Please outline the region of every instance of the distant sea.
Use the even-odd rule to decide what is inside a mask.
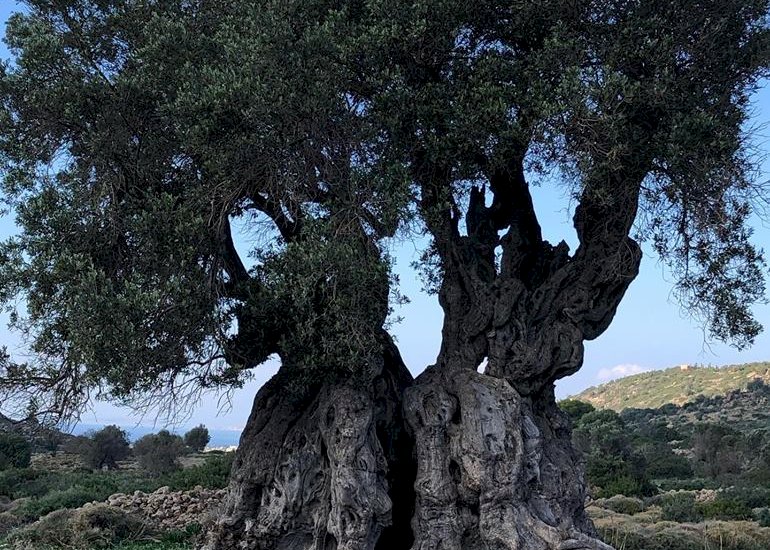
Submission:
[[[241,432],[236,430],[223,430],[209,429],[210,441],[208,447],[224,447],[237,446],[240,438]],[[148,434],[155,433],[165,428],[161,427],[135,426],[131,425],[129,426],[121,425],[120,428],[126,431],[129,439],[132,443],[141,437]],[[91,424],[79,424],[71,431],[75,435],[81,435],[87,432],[99,430],[104,427],[103,425]],[[168,430],[182,436],[190,428],[181,428]]]

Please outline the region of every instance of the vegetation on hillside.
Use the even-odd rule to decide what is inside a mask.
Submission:
[[[151,493],[165,486],[164,491],[196,491],[202,489],[220,489],[227,486],[234,454],[215,451],[201,454],[186,446],[180,436],[164,431],[143,437],[130,448],[125,432],[115,426],[108,426],[85,436],[51,439],[49,448],[40,450],[30,459],[30,450],[39,438],[0,430],[0,457],[22,455],[24,460],[0,462],[0,550],[21,548],[40,550],[63,548],[133,550],[186,550],[201,531],[200,524],[191,524],[180,533],[148,524],[141,518],[102,503],[115,494]],[[203,425],[194,429],[201,432],[209,433]],[[204,438],[197,437],[198,448]]]
[[[618,411],[628,408],[656,408],[668,404],[680,405],[696,400],[701,396],[709,397],[727,394],[734,390],[746,389],[751,382],[757,379],[770,382],[770,362],[758,362],[739,365],[719,367],[709,366],[684,366],[642,373],[626,377],[587,389],[575,396],[575,399],[590,403],[597,408],[606,408]]]
[[[140,519],[105,505],[95,506],[89,503],[105,501],[109,496],[117,493],[152,492],[162,487],[168,487],[170,491],[187,491],[199,487],[210,489],[223,488],[227,486],[234,453],[212,452],[200,457],[198,464],[161,475],[137,468],[133,461],[122,462],[119,470],[96,471],[71,466],[73,457],[62,453],[54,459],[33,462],[31,467],[0,470],[0,550],[22,547],[34,550],[110,548],[116,550],[183,550],[188,549],[201,529],[200,525],[189,525],[185,531],[161,531],[143,523]]]
[[[623,550],[701,550],[706,549],[765,550],[770,546],[770,387],[758,377],[724,395],[700,396],[680,406],[669,402],[658,408],[627,408],[620,412],[609,409],[595,409],[592,404],[573,399],[561,403],[574,423],[573,440],[585,456],[587,478],[594,500],[588,510],[603,540]],[[734,379],[737,372],[753,371],[745,367],[726,371]]]
[[[770,387],[758,378],[724,395],[702,396],[680,406],[670,403],[654,409],[598,410],[592,404],[574,399],[561,402],[572,420],[575,446],[583,453],[592,500],[587,510],[603,540],[622,550],[765,550],[770,547]],[[0,549],[13,549],[15,544],[36,550],[54,550],[62,548],[102,548],[114,550],[188,550],[201,526],[192,525],[184,532],[158,532],[138,529],[134,519],[108,508],[80,508],[87,503],[104,500],[114,493],[150,492],[167,485],[172,490],[187,490],[197,486],[219,488],[227,486],[233,454],[207,454],[200,464],[164,474],[137,467],[135,460],[121,462],[118,471],[94,471],[73,466],[73,457],[61,452],[56,456],[38,454],[30,467],[5,469],[0,474],[0,511]],[[145,440],[173,439],[178,445],[182,439],[168,434],[158,434]],[[100,529],[90,529],[94,521],[100,522]]]

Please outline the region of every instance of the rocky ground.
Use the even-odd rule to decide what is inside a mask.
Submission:
[[[124,494],[120,493],[110,496],[106,501],[108,505],[119,509],[127,513],[141,517],[158,527],[165,530],[183,530],[192,524],[205,524],[223,501],[226,493],[226,489],[205,489],[199,486],[192,490],[172,492],[168,487],[162,487],[154,492],[148,493],[137,491],[132,494]]]

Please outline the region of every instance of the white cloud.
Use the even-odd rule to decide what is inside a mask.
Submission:
[[[622,364],[609,368],[602,369],[598,372],[597,377],[599,380],[604,382],[619,378],[644,372],[650,369],[648,369],[636,364]]]

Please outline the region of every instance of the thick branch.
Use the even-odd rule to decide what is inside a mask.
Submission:
[[[258,193],[251,195],[252,207],[262,212],[272,219],[281,235],[287,243],[297,238],[301,229],[301,218],[298,212],[295,212],[293,218],[289,217],[280,203],[270,196]]]
[[[238,286],[250,281],[251,279],[235,247],[232,235],[231,225],[228,217],[224,215],[219,227],[219,234],[220,254],[224,264],[224,268],[228,275],[233,286]]]
[[[546,252],[529,187],[524,174],[523,157],[517,156],[509,161],[507,165],[492,170],[489,175],[490,186],[494,193],[494,199],[490,209],[490,216],[497,230],[510,227],[502,240],[503,248],[503,256],[501,264],[501,274],[505,277],[515,277],[528,286],[534,286],[539,278],[535,268],[540,257]]]

